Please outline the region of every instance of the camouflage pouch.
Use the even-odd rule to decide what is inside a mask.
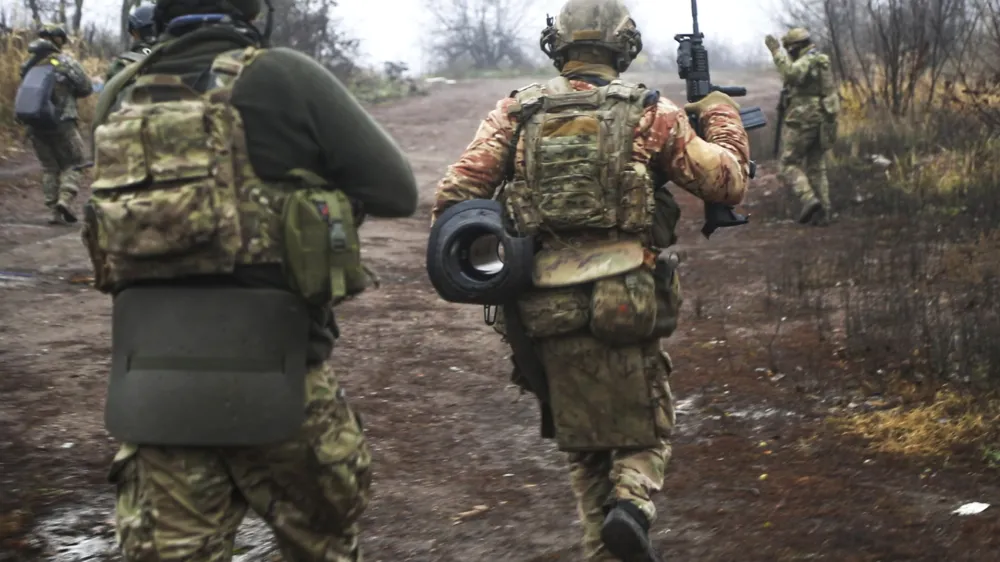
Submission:
[[[667,338],[676,330],[680,310],[683,300],[676,265],[676,257],[658,257],[653,274],[656,288],[656,308],[655,325],[650,337],[657,338]]]
[[[647,232],[653,226],[655,205],[653,184],[644,164],[632,163],[622,172],[620,188],[621,200],[619,215],[619,228],[628,233]]]
[[[517,303],[525,330],[528,336],[532,338],[548,337],[570,333],[587,327],[590,316],[590,295],[583,287],[575,286],[562,288],[532,291],[520,297]]]
[[[627,273],[595,282],[591,298],[590,332],[597,338],[620,345],[626,345],[647,340],[652,336],[656,321],[656,288],[652,272],[646,267],[641,267]]]
[[[283,262],[289,282],[308,302],[321,304],[330,300],[338,301],[361,292],[367,288],[367,273],[361,263],[359,237],[355,227],[351,204],[347,196],[339,190],[331,191],[320,189],[300,189],[288,196],[283,209],[283,220],[285,251]]]
[[[106,261],[107,282],[116,285],[134,280],[157,279],[194,275],[223,274],[232,272],[241,245],[240,220],[236,193],[230,177],[216,172],[225,166],[230,133],[226,116],[215,107],[199,99],[133,106],[114,115],[95,131],[96,169],[91,198],[92,258]]]
[[[557,445],[563,451],[596,451],[624,448],[644,448],[658,445],[662,434],[658,421],[662,418],[656,403],[660,393],[649,384],[655,372],[664,370],[657,342],[645,342],[639,345],[615,346],[586,334],[540,339],[539,348],[549,385],[550,403]]]

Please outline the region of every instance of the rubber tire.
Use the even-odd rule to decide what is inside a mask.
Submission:
[[[504,208],[498,201],[483,199],[473,199],[456,204],[443,212],[432,228],[428,242],[426,260],[426,269],[431,282],[440,297],[445,301],[464,304],[499,305],[510,301],[532,286],[532,275],[535,239],[510,236],[503,225]],[[461,255],[461,249],[468,246],[471,242],[484,235],[495,235],[504,249],[504,267],[494,275],[477,274],[464,261]]]

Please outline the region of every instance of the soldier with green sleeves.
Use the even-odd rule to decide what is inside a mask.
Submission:
[[[128,32],[133,41],[128,50],[116,56],[110,63],[105,76],[105,81],[109,80],[129,64],[136,62],[148,55],[156,38],[155,24],[153,19],[154,7],[151,3],[135,7],[128,17],[127,24]]]
[[[25,99],[26,76],[34,69],[52,68],[54,82],[51,88],[36,87],[32,90],[36,95],[49,97],[51,114],[42,118],[38,114],[32,119],[22,113],[18,106],[14,109],[26,126],[27,132],[43,171],[42,183],[46,206],[51,210],[50,224],[64,224],[77,222],[77,218],[71,207],[78,193],[81,174],[78,167],[84,163],[84,145],[77,127],[78,113],[77,100],[88,97],[93,91],[92,82],[79,62],[63,51],[69,39],[65,29],[58,24],[46,24],[38,33],[38,38],[27,47],[31,57],[20,66],[21,84],[15,106]]]
[[[81,234],[94,268],[94,287],[113,296],[111,366],[105,413],[107,431],[122,443],[108,475],[116,487],[115,517],[118,543],[127,562],[220,562],[232,560],[237,529],[250,509],[272,528],[283,559],[292,562],[358,562],[361,558],[359,519],[371,499],[371,455],[361,424],[328,360],[339,334],[332,305],[365,289],[357,229],[366,214],[387,218],[412,216],[417,206],[417,184],[405,155],[334,75],[313,59],[289,48],[267,48],[267,37],[252,23],[261,11],[261,0],[158,0],[154,6],[158,43],[143,60],[127,66],[107,83],[96,108],[94,180]]]
[[[781,40],[782,51],[775,36],[767,35],[765,42],[784,83],[783,107],[778,108],[784,113],[784,127],[782,133],[780,162],[782,182],[800,199],[802,206],[798,221],[803,224],[811,223],[825,226],[832,216],[826,165],[826,158],[837,137],[837,116],[840,107],[839,94],[832,72],[830,58],[815,47],[807,30],[803,28],[793,28]]]

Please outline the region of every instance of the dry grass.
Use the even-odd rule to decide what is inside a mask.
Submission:
[[[970,446],[978,446],[985,451],[991,450],[990,443],[995,443],[1000,424],[1000,400],[975,400],[963,392],[943,388],[928,402],[912,406],[902,406],[886,410],[860,413],[852,416],[831,418],[830,423],[840,431],[868,439],[873,450],[884,453],[930,457],[945,457]]]

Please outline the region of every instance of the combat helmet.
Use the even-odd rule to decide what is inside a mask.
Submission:
[[[38,32],[38,37],[51,41],[55,39],[60,39],[65,44],[68,40],[68,35],[65,29],[62,25],[52,23],[48,23],[43,25],[41,29]]]
[[[133,9],[128,17],[127,24],[128,33],[134,33],[143,41],[151,41],[155,39],[156,33],[156,28],[154,18],[155,6],[152,4],[143,4]]]
[[[790,30],[781,38],[782,46],[786,48],[808,44],[811,40],[810,32],[806,29],[801,27],[797,27]]]
[[[606,49],[614,54],[616,71],[624,72],[642,49],[641,35],[628,9],[621,0],[568,0],[562,8],[557,18],[548,17],[547,26],[542,32],[540,43],[541,50],[552,60],[557,69],[561,70],[567,61],[567,50],[573,46],[591,46]]]

